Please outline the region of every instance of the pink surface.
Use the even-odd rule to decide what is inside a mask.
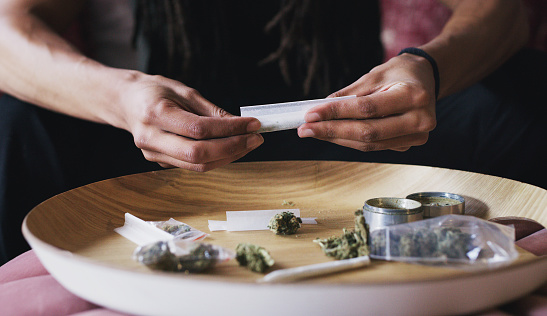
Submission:
[[[74,295],[61,286],[44,268],[32,250],[19,256],[0,267],[0,315],[57,315],[102,316],[125,315],[101,307],[88,302]]]
[[[547,239],[547,229],[543,229],[536,232],[517,241],[516,245],[538,256],[543,256],[547,255],[547,245],[546,247]]]

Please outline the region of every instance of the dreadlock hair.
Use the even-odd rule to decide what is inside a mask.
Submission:
[[[382,57],[381,45],[379,45],[379,27],[378,18],[370,20],[370,16],[378,13],[378,5],[376,1],[350,1],[351,5],[344,5],[344,1],[304,0],[280,0],[278,11],[264,27],[264,34],[279,33],[279,43],[278,48],[262,59],[257,66],[265,66],[276,62],[282,77],[287,85],[300,84],[304,95],[308,95],[311,90],[324,95],[349,83],[347,77],[352,74],[354,80],[378,63]],[[226,26],[229,18],[227,7],[233,1],[211,0],[136,0],[136,35],[140,34],[145,40],[150,48],[147,62],[148,72],[162,75],[185,82],[199,81],[201,69],[196,62],[196,58],[207,58],[208,74],[212,77],[224,64],[217,58],[230,49],[229,30]],[[209,38],[199,37],[197,32],[203,33],[204,28],[208,29]],[[354,18],[347,17],[355,10]],[[374,36],[363,36],[365,32]],[[371,39],[378,43],[370,44]],[[369,58],[368,64],[362,62]],[[367,64],[364,68],[358,64]]]

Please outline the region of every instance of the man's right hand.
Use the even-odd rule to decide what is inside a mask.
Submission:
[[[177,167],[197,171],[207,171],[229,163],[242,157],[263,143],[263,137],[255,132],[260,128],[260,122],[256,118],[234,116],[208,101],[195,90],[179,82],[160,76],[151,76],[138,73],[133,81],[120,93],[121,119],[118,125],[132,133],[136,146],[140,148],[147,160],[156,162],[165,167]]]

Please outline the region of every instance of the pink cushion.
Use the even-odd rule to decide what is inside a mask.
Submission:
[[[517,241],[516,244],[520,247],[538,256],[543,256],[547,255],[547,229],[543,229],[536,232]]]
[[[19,256],[0,267],[0,315],[69,315],[104,316],[125,315],[114,311],[103,308],[88,302],[76,296],[65,289],[50,275],[39,261],[34,252],[31,250]]]

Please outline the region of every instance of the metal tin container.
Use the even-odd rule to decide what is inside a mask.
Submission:
[[[423,216],[426,218],[452,214],[464,214],[465,210],[465,199],[461,196],[456,194],[445,192],[422,192],[409,195],[405,198],[415,200],[421,203],[423,208]]]
[[[421,220],[423,219],[423,212],[421,203],[414,200],[408,199],[388,197],[384,197],[382,198],[374,198],[366,201],[363,207],[363,214],[367,223],[368,223],[371,231],[375,229],[387,226]]]

